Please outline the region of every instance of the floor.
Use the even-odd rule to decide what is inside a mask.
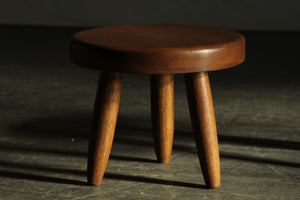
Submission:
[[[149,75],[125,75],[117,128],[110,158],[102,184],[98,186],[87,186],[86,181],[86,161],[90,122],[98,76],[98,72],[76,66],[69,61],[68,46],[71,35],[83,28],[65,28],[1,26],[0,31],[1,52],[0,59],[0,199],[10,200],[65,199],[225,199],[299,199],[300,195],[300,52],[300,32],[258,32],[252,31],[242,32],[247,40],[247,61],[236,68],[210,73],[220,145],[222,187],[215,189],[206,189],[197,157],[189,116],[183,78],[180,74],[175,76],[175,134],[172,158],[168,164],[156,163],[151,132],[149,81]]]

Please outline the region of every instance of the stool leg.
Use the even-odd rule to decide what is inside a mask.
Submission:
[[[214,111],[212,98],[208,75],[208,72],[201,72],[199,73],[185,74],[185,79],[187,91],[187,95],[189,104],[190,115],[195,137],[196,144],[198,152],[199,159],[205,181],[208,187],[212,188],[216,188],[220,186],[220,169],[219,152],[217,134]]]
[[[151,106],[152,126],[153,134],[155,149],[158,161],[162,163],[167,163],[170,159],[172,151],[173,140],[174,130],[174,90],[173,75],[171,74],[163,75],[151,75]]]
[[[98,185],[100,184],[104,174],[109,157],[114,136],[117,119],[121,91],[123,75],[120,73],[107,72],[103,72],[100,76],[98,86],[94,108],[93,118],[92,125],[92,131],[89,143],[88,160],[88,183],[92,185]]]

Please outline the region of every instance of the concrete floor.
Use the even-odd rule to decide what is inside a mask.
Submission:
[[[100,186],[86,186],[86,160],[90,122],[98,75],[95,71],[74,66],[68,59],[68,43],[72,34],[80,30],[75,28],[49,28],[1,26],[0,31],[0,42],[1,46],[0,65],[0,199],[10,200],[41,199],[169,199],[300,199],[300,193],[300,72],[299,50],[300,40],[300,32],[243,32],[247,40],[247,62],[235,68],[210,73],[220,146],[222,184],[220,188],[211,190],[205,188],[195,148],[189,117],[184,83],[181,75],[175,75],[175,134],[173,155],[169,164],[160,164],[156,162],[151,133],[149,81],[149,75],[126,75],[124,79],[118,123],[111,155],[103,181]]]

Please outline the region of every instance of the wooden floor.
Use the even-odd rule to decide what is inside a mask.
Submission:
[[[118,123],[111,155],[104,178],[100,186],[87,186],[86,181],[87,148],[92,110],[97,83],[98,73],[71,64],[68,57],[68,44],[72,34],[80,30],[79,28],[57,28],[1,26],[0,31],[1,52],[0,57],[0,199],[10,200],[27,199],[152,199],[298,199],[300,195],[300,51],[300,32],[243,32],[247,41],[247,61],[236,68],[210,73],[220,147],[221,171],[221,188],[206,190],[197,156],[189,116],[183,76],[175,75],[175,132],[172,159],[168,164],[160,164],[156,162],[151,130],[150,85],[150,76],[125,74],[122,91]]]

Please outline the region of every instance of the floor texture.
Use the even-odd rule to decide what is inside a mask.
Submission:
[[[69,60],[68,45],[72,34],[81,29],[75,28],[56,28],[0,26],[0,33],[0,199],[10,200],[71,199],[211,199],[300,199],[300,32],[243,32],[247,41],[247,61],[236,68],[210,73],[210,77],[213,94],[220,147],[222,187],[215,189],[206,189],[197,156],[188,111],[184,81],[181,75],[175,75],[175,134],[172,158],[168,164],[160,164],[156,162],[151,133],[149,75],[125,75],[117,128],[110,158],[102,184],[98,186],[87,186],[86,181],[86,173],[87,151],[91,116],[98,76],[98,72],[73,65]]]

